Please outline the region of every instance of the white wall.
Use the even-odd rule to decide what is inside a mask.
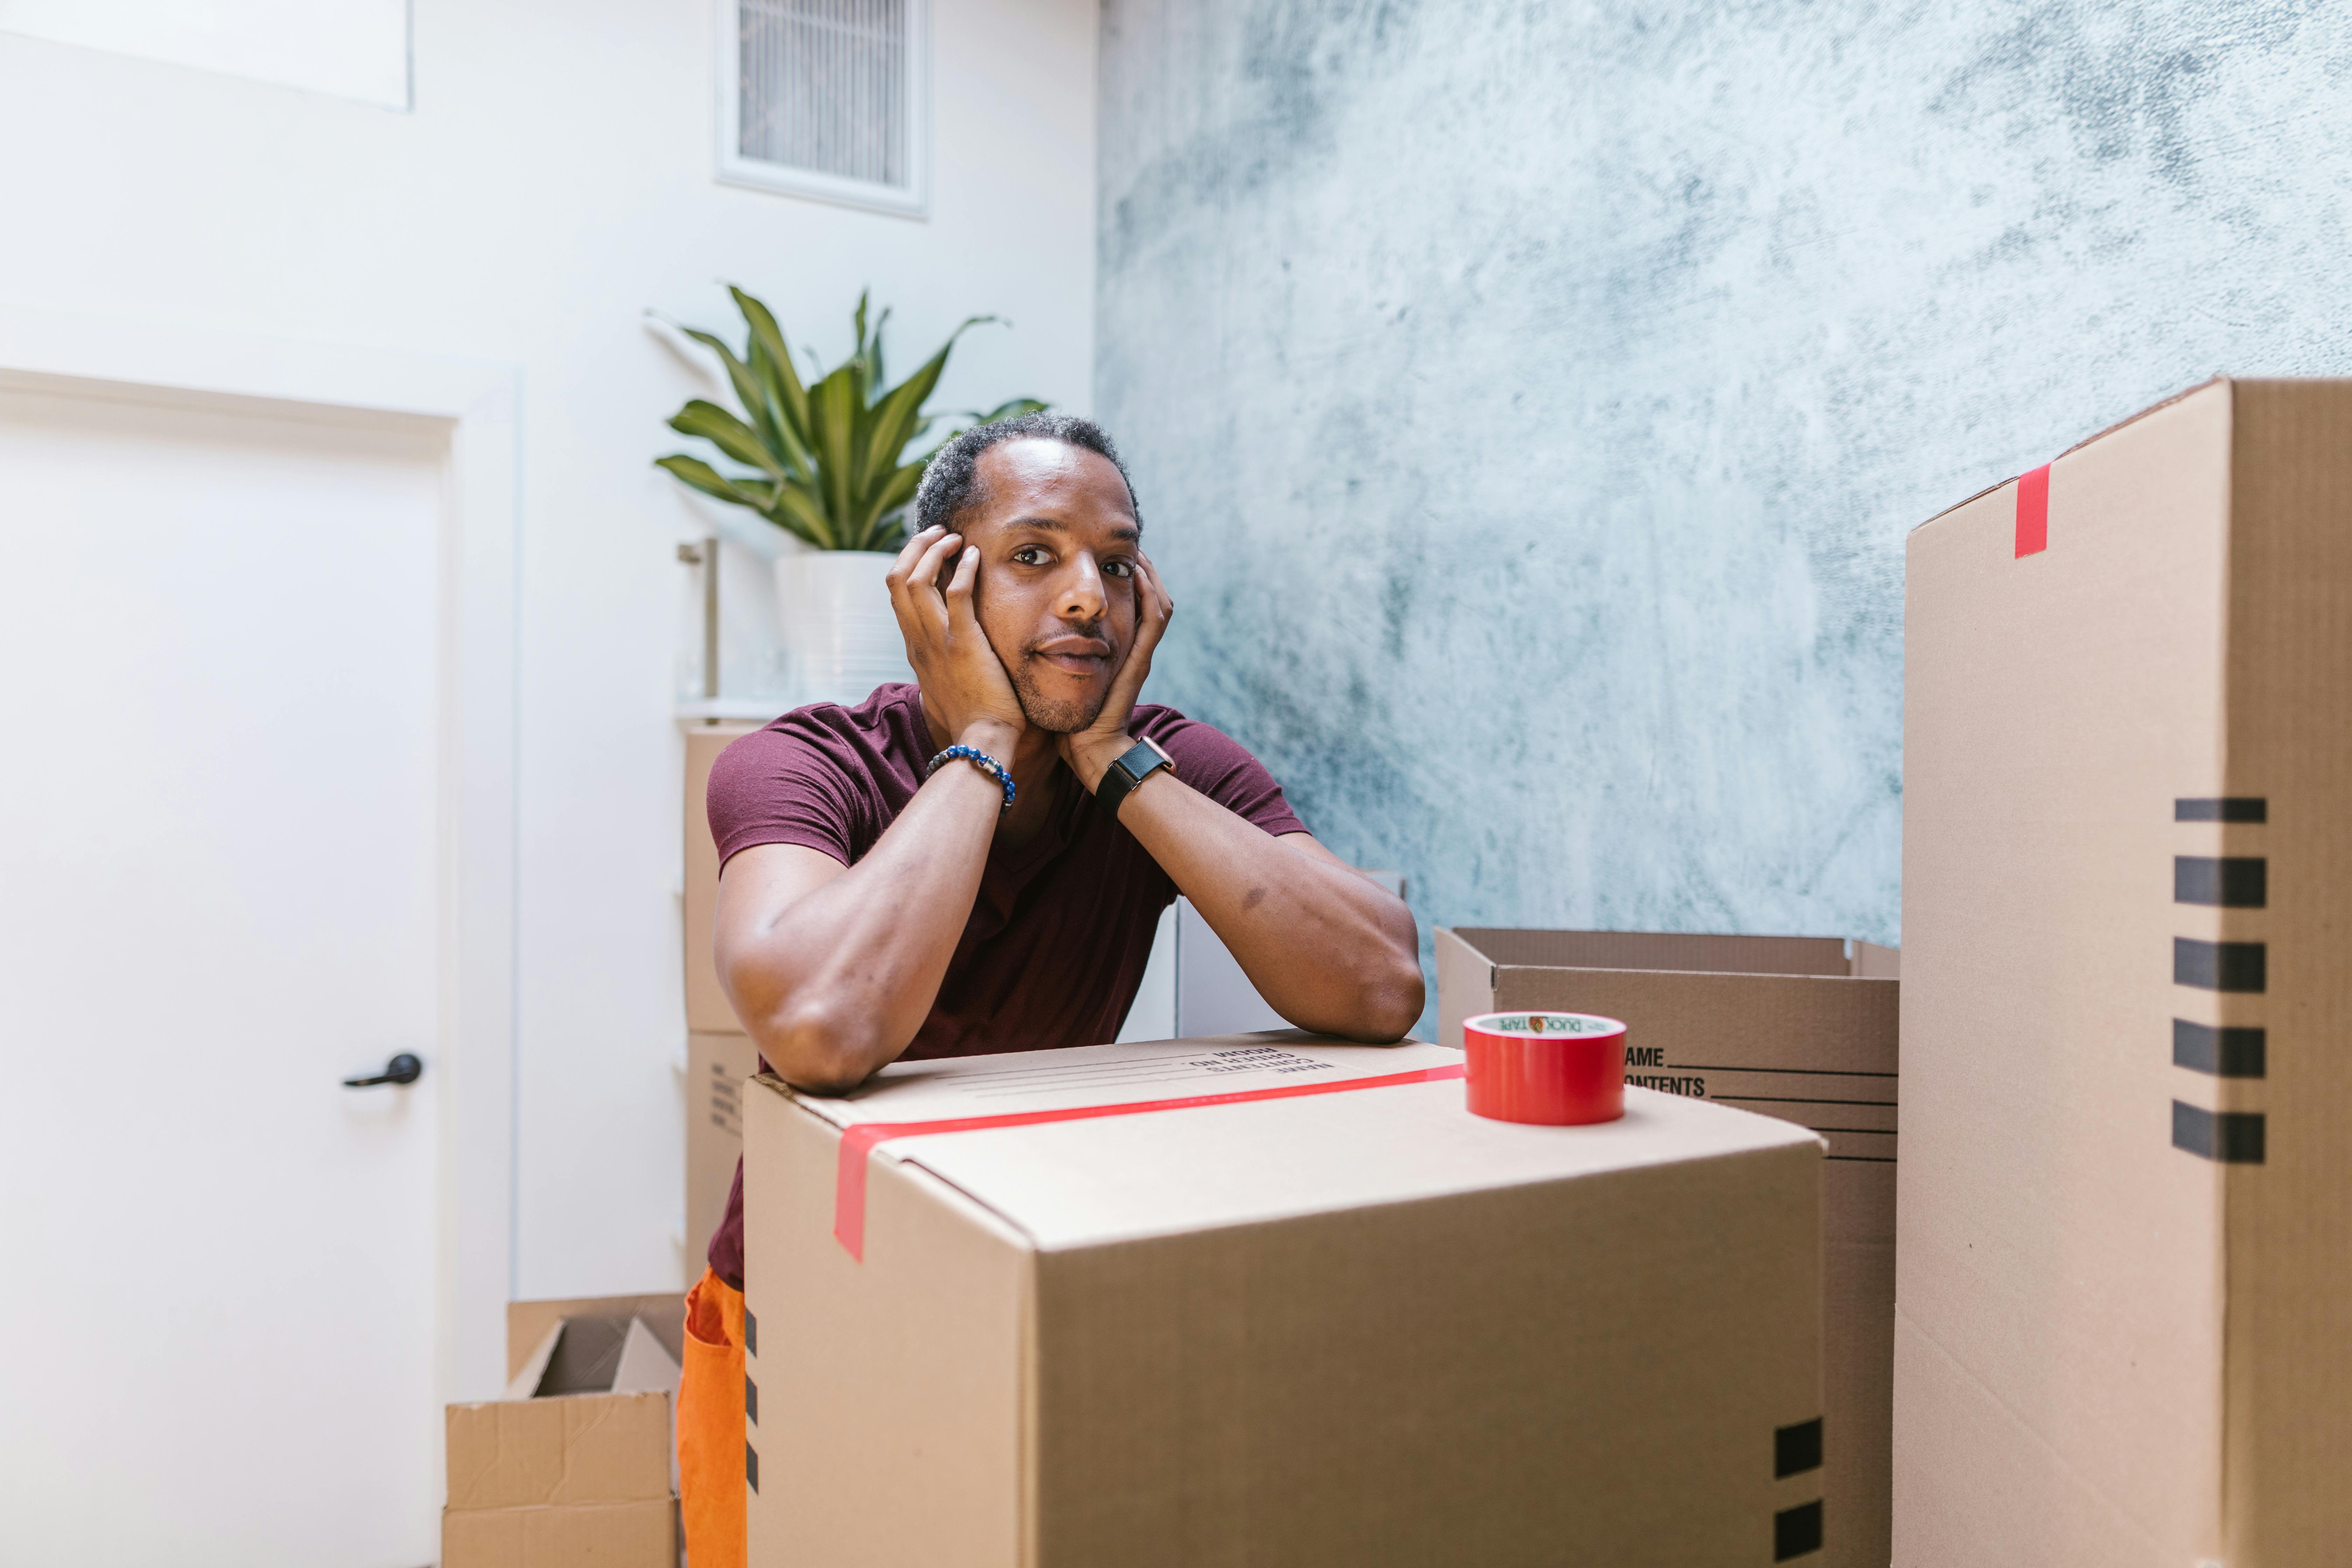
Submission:
[[[0,303],[485,359],[520,367],[524,390],[518,1291],[526,1298],[661,1289],[701,1246],[678,1247],[681,1088],[671,1061],[682,1032],[677,962],[678,745],[672,718],[680,595],[672,547],[693,510],[647,459],[677,446],[659,420],[709,383],[646,328],[646,308],[715,327],[730,318],[720,278],[767,296],[794,338],[837,355],[858,287],[894,305],[898,364],[908,367],[966,313],[1001,311],[1017,325],[970,335],[940,394],[949,407],[1028,393],[1085,409],[1092,368],[1096,7],[1087,0],[939,0],[934,8],[935,174],[931,217],[914,222],[713,183],[713,9],[702,0],[415,0],[414,110],[404,113],[254,81],[0,33]]]

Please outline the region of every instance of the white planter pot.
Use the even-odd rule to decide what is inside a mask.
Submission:
[[[798,702],[830,701],[851,705],[863,700],[878,684],[914,680],[885,580],[896,552],[802,550],[790,551],[774,561],[782,635],[790,676]]]

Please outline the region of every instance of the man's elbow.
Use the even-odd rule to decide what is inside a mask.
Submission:
[[[1402,968],[1371,988],[1367,996],[1370,1026],[1375,1039],[1390,1044],[1405,1037],[1419,1020],[1425,1003],[1425,984],[1417,963]]]
[[[1369,1044],[1391,1044],[1404,1037],[1419,1020],[1425,1000],[1424,982],[1416,961],[1393,962],[1360,977],[1347,1025],[1330,1031]]]
[[[813,1093],[837,1094],[855,1089],[870,1075],[875,1058],[872,1041],[839,1009],[806,1003],[787,1005],[772,1011],[753,1033],[771,1067],[792,1086]]]

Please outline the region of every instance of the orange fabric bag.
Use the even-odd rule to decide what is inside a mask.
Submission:
[[[743,1296],[708,1269],[686,1299],[684,1356],[677,1405],[677,1436],[681,1511],[689,1568],[745,1568],[747,1501]]]

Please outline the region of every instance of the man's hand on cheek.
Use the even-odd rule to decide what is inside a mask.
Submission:
[[[1123,662],[1113,676],[1106,700],[1094,722],[1084,730],[1057,737],[1059,753],[1090,793],[1094,790],[1105,770],[1135,743],[1126,731],[1150,667],[1153,654],[1172,616],[1172,602],[1146,557],[1139,551],[1132,582],[1137,611],[1135,638]]]
[[[981,554],[959,535],[933,526],[919,532],[903,548],[888,576],[890,595],[927,707],[954,742],[973,745],[1010,765],[1013,750],[1026,727],[1026,718],[1004,667],[979,624],[972,601]]]

